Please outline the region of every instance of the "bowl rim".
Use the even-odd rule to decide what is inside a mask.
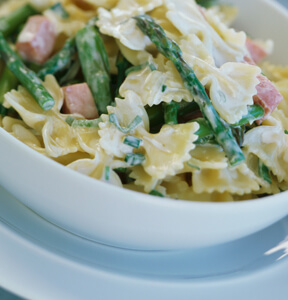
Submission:
[[[209,201],[187,200],[156,196],[131,190],[98,180],[69,168],[38,152],[34,149],[30,147],[23,142],[19,140],[4,129],[5,128],[0,127],[0,138],[7,139],[22,151],[23,151],[31,157],[32,155],[36,162],[37,159],[44,166],[42,167],[55,168],[66,175],[75,177],[82,181],[85,180],[89,184],[100,185],[107,189],[115,188],[115,193],[127,194],[128,197],[124,197],[121,201],[127,201],[135,195],[141,195],[141,197],[137,197],[137,201],[141,201],[145,205],[149,204],[154,205],[169,206],[182,208],[199,207],[210,207],[214,209],[220,209],[223,207],[228,207],[232,206],[234,207],[243,206],[260,205],[263,203],[267,203],[274,202],[278,198],[283,198],[283,194],[288,195],[288,190],[278,194],[270,195],[260,198],[254,198],[245,200],[226,202],[213,202]],[[288,196],[287,198],[287,204],[288,202]],[[129,197],[129,195],[133,196]]]
[[[92,240],[120,247],[137,249],[158,250],[163,249],[167,250],[214,245],[220,242],[226,242],[255,232],[272,224],[288,214],[288,191],[260,198],[228,202],[210,202],[181,200],[164,197],[158,197],[120,187],[95,179],[71,169],[38,152],[22,142],[1,127],[0,132],[0,140],[4,141],[2,153],[9,153],[11,147],[11,161],[13,161],[13,155],[18,155],[17,162],[20,166],[29,168],[29,163],[33,165],[31,169],[31,177],[21,181],[22,177],[13,181],[15,166],[5,174],[4,167],[0,173],[0,183],[13,195],[28,207],[45,219],[73,233]],[[37,172],[47,172],[46,179],[55,174],[51,182],[58,184],[57,177],[61,182],[63,177],[63,186],[58,194],[54,194],[58,200],[64,199],[61,203],[53,201],[39,201],[45,192],[44,200],[51,198],[50,187],[38,181],[43,191],[30,186],[34,179],[38,180]],[[254,0],[253,5],[266,4],[265,14],[270,13],[270,8],[274,9],[274,13],[283,16],[284,24],[288,23],[288,11],[273,0]],[[0,160],[8,169],[10,161],[5,161],[5,157],[0,155]],[[68,201],[65,189],[72,187],[73,191],[68,195],[73,199]],[[84,193],[87,198],[82,206],[80,199]],[[242,8],[252,0],[241,0]],[[84,187],[74,189],[76,184],[80,183]],[[100,209],[96,213],[98,218],[96,221],[94,209]],[[231,2],[236,4],[238,0],[230,0]],[[18,194],[13,193],[12,189],[16,189]],[[261,20],[266,22],[265,15]],[[52,186],[53,192],[58,189]],[[90,195],[85,189],[91,190]],[[118,197],[120,201],[115,201]],[[132,227],[130,222],[134,222]]]

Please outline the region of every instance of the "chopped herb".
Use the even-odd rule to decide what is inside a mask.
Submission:
[[[288,131],[286,130],[283,131],[285,132],[283,133],[288,134]]]
[[[166,91],[167,87],[167,85],[162,85],[162,92],[164,93]]]
[[[72,125],[75,120],[76,119],[70,116],[68,116],[65,121],[66,121],[66,123],[71,126],[72,126]]]
[[[270,171],[268,167],[265,165],[261,159],[259,159],[258,164],[258,173],[260,177],[264,179],[264,180],[270,184],[272,184],[272,180],[270,175]]]
[[[165,197],[163,194],[158,191],[154,189],[148,194],[155,196],[164,197]]]
[[[192,168],[199,170],[201,170],[200,167],[199,167],[188,162],[187,161],[187,165]]]
[[[83,119],[78,120],[70,116],[68,116],[65,121],[71,126],[74,127],[78,127],[99,128],[99,123],[103,121],[101,120],[103,119],[99,118],[91,120]]]
[[[124,144],[125,144],[137,149],[139,148],[142,142],[142,140],[133,136],[129,135],[127,135],[124,140]]]
[[[104,170],[105,174],[105,181],[109,181],[110,179],[110,167],[109,166],[105,166],[105,172]]]
[[[152,63],[150,63],[149,66],[150,70],[153,71],[157,70],[157,67]]]
[[[140,153],[130,153],[128,154],[127,154],[125,158],[125,162],[126,162],[131,166],[140,165],[145,161],[145,157],[144,154]]]
[[[141,124],[142,120],[142,118],[138,115],[135,117],[127,127],[121,127],[119,123],[119,121],[115,113],[113,113],[109,115],[109,122],[114,124],[117,128],[119,130],[123,133],[127,133],[136,128]]]
[[[55,4],[49,9],[52,11],[58,16],[62,18],[62,19],[66,19],[69,18],[69,14],[65,9],[60,2],[59,2]]]

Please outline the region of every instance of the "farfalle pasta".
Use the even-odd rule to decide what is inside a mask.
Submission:
[[[234,29],[231,25],[237,14],[237,8],[215,3],[209,8],[200,6],[205,1],[147,0],[70,0],[24,1],[9,0],[2,4],[0,12],[0,55],[2,59],[0,70],[0,123],[2,128],[34,150],[83,175],[127,189],[156,196],[195,201],[210,201],[217,202],[242,201],[278,193],[288,189],[288,114],[288,67],[275,65],[267,60],[262,61],[272,50],[273,42],[248,38],[245,32]]]

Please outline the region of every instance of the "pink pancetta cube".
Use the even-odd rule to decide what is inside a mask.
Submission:
[[[98,118],[99,116],[93,97],[87,83],[79,83],[81,84],[76,84],[68,86],[62,88],[64,95],[64,103],[61,111],[65,114],[71,114],[75,113],[80,114],[87,119],[91,119]]]
[[[43,64],[51,55],[53,51],[56,38],[56,33],[54,25],[50,22],[48,18],[40,15],[36,15],[29,18],[26,24],[20,34],[17,42],[16,47],[19,53],[25,60],[39,64]]]
[[[266,76],[260,75],[256,77],[260,80],[260,83],[256,86],[257,94],[253,96],[253,98],[254,104],[258,104],[262,106],[264,109],[265,113],[263,118],[257,121],[258,125],[259,124],[271,114],[275,109],[281,101],[283,97],[274,85]]]
[[[281,101],[282,101],[283,97],[272,82],[265,76],[261,74],[256,77],[261,82],[256,86],[257,94],[253,96],[253,100],[254,104],[258,104],[262,106],[264,109],[264,116],[260,119],[256,121],[257,124],[261,124],[263,120],[265,120],[276,108]],[[254,60],[250,57],[246,56],[245,58],[244,56],[244,62],[252,65],[256,65],[255,64]]]
[[[249,38],[247,38],[246,41],[246,46],[251,57],[253,61],[257,64],[267,56],[268,54],[265,50],[265,49],[255,42]]]

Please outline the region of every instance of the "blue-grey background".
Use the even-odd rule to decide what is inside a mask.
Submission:
[[[23,298],[21,298],[5,290],[0,288],[0,300],[23,300]],[[288,0],[276,0],[280,3],[288,8]],[[0,4],[2,1],[0,0]],[[0,284],[1,286],[1,281]]]

